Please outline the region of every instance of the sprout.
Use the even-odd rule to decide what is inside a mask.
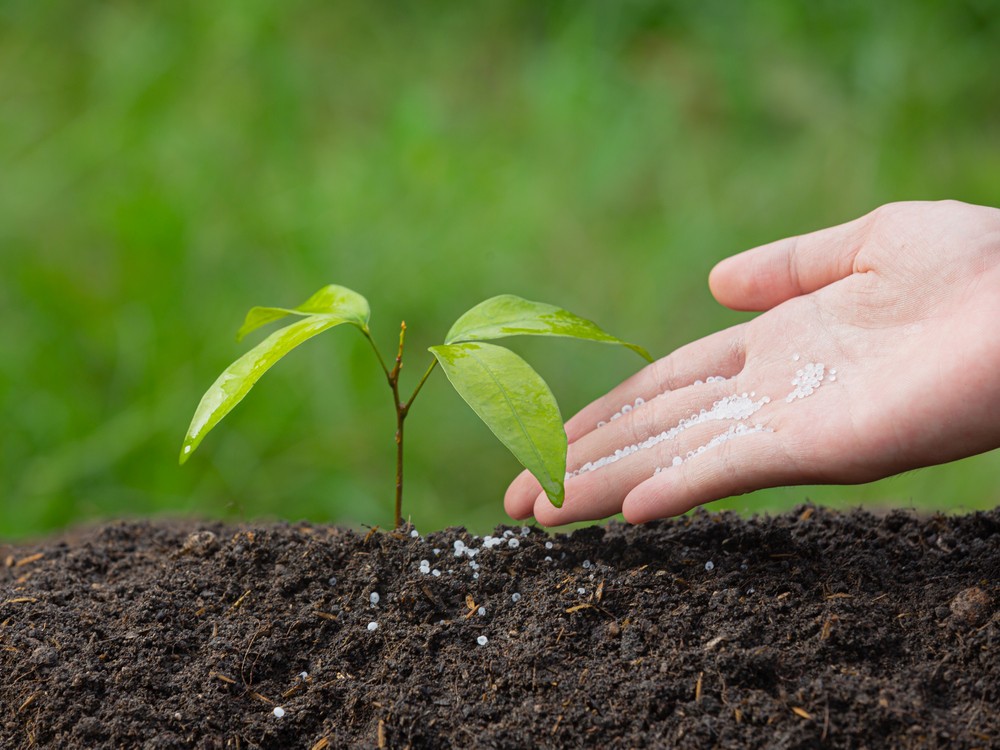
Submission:
[[[264,326],[293,315],[294,322],[278,330],[226,368],[200,401],[183,441],[179,459],[184,464],[206,436],[242,400],[269,369],[291,351],[320,333],[347,323],[357,329],[370,345],[391,390],[396,413],[396,478],[395,526],[402,527],[403,454],[404,423],[414,401],[438,364],[454,388],[497,437],[536,478],[554,506],[562,506],[565,490],[567,439],[558,405],[547,384],[524,360],[505,347],[485,342],[514,335],[565,337],[622,345],[652,362],[652,357],[642,348],[608,334],[592,322],[560,308],[510,295],[495,296],[466,311],[451,327],[442,344],[428,348],[433,356],[408,399],[401,396],[400,385],[406,330],[405,322],[401,324],[396,354],[391,369],[375,343],[369,327],[371,310],[367,299],[344,286],[326,285],[297,308],[255,307],[249,311],[237,335],[238,339]]]

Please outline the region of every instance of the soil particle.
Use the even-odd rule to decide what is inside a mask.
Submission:
[[[495,546],[455,528],[415,538],[410,531],[363,533],[304,524],[235,528],[209,523],[120,523],[35,546],[0,549],[0,748],[323,748],[558,747],[799,748],[816,747],[986,748],[1000,745],[1000,510],[955,517],[829,512],[809,505],[789,515],[749,519],[704,513],[635,528],[616,524],[553,536],[536,529],[497,529]],[[441,573],[424,572],[423,559]]]

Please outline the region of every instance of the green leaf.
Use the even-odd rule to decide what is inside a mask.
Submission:
[[[337,315],[313,315],[305,319],[291,324],[273,333],[262,342],[230,365],[207,391],[198,406],[183,442],[180,457],[180,464],[185,463],[207,433],[241,401],[265,372],[290,351],[307,340],[332,327],[346,323],[359,324],[356,317],[348,318]]]
[[[467,311],[455,322],[445,338],[445,343],[450,344],[467,341],[486,340],[518,335],[538,335],[568,337],[621,345],[633,350],[648,361],[653,361],[648,352],[640,346],[623,341],[607,333],[593,322],[560,308],[543,303],[531,301],[512,295],[501,295],[486,300]]]
[[[449,380],[461,396],[519,461],[537,478],[553,505],[560,507],[563,501],[567,446],[567,438],[557,403],[546,383],[522,358],[505,348],[490,344],[468,342],[435,346],[430,348]]]
[[[364,297],[350,289],[337,285],[327,285],[314,294],[304,303],[293,309],[274,307],[254,307],[248,313],[237,335],[237,341],[242,340],[246,335],[263,326],[290,315],[308,316],[318,314],[335,315],[357,326],[363,330],[367,329],[370,313],[369,303]]]

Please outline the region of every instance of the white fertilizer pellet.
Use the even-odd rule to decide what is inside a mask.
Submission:
[[[516,592],[512,594],[511,598],[514,603],[518,602],[521,598],[521,594]]]
[[[795,376],[790,383],[796,388],[786,397],[786,402],[790,403],[797,399],[802,399],[812,394],[819,388],[823,381],[825,373],[825,368],[823,363],[809,363],[804,367],[796,371]]]
[[[280,719],[285,715],[285,710],[281,707],[275,707],[272,712],[274,716]]]
[[[378,592],[371,592],[369,599],[371,607],[376,607],[380,600],[380,596]]]
[[[486,614],[486,608],[484,607],[479,607],[477,612],[479,617],[485,616]]]
[[[482,635],[477,638],[477,642],[479,646],[483,646],[487,645],[488,641],[487,637],[483,635]]]
[[[728,420],[740,422],[749,418],[771,401],[767,395],[755,400],[755,393],[744,393],[725,397],[715,402],[710,410],[704,409],[688,418],[680,420],[674,427],[650,437],[639,443],[626,446],[609,455],[600,458],[592,462],[587,462],[573,472],[567,472],[565,479],[569,479],[618,461],[642,450],[646,450],[666,441],[675,439],[687,429],[712,421]]]
[[[710,560],[706,562],[704,566],[705,570],[709,572],[713,570],[715,566],[713,561]]]
[[[372,621],[368,623],[367,628],[370,631],[375,631],[379,626],[377,622],[376,621]]]
[[[677,466],[688,460],[704,453],[708,450],[737,437],[763,432],[773,432],[772,429],[759,424],[750,426],[742,422],[732,426],[727,430],[712,437],[708,443],[688,452],[685,457],[676,456],[672,459],[671,466]],[[654,472],[654,476],[665,470],[665,467],[658,467]]]

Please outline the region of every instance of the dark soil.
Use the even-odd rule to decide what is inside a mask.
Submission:
[[[520,528],[493,549],[458,529],[413,539],[407,532],[363,534],[302,524],[247,528],[159,523],[118,523],[74,539],[0,552],[0,748],[339,748],[343,747],[864,748],[984,748],[1000,746],[1000,510],[959,517],[842,514],[806,507],[786,516],[753,519],[707,514],[639,527],[612,525],[558,537]],[[455,539],[479,548],[477,579],[467,557],[454,556]],[[424,558],[442,575],[419,572]]]

